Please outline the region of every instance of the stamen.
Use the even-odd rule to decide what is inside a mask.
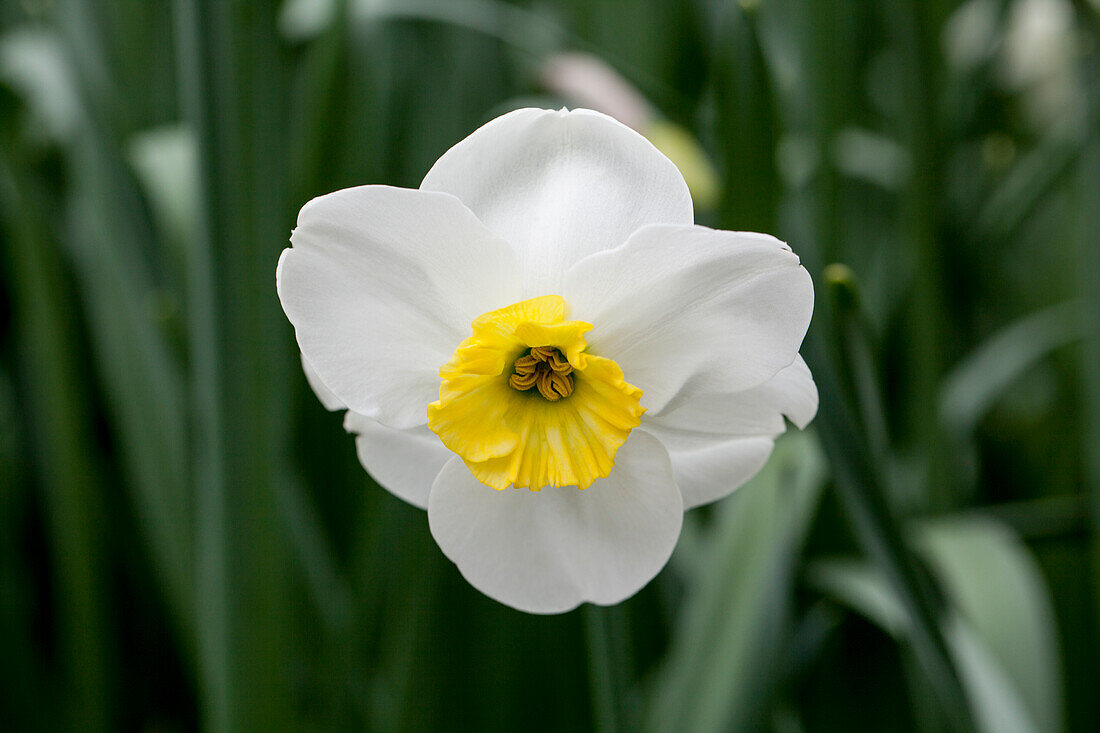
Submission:
[[[513,374],[509,379],[509,385],[518,390],[523,391],[530,389],[535,385],[539,375],[533,371],[527,374]]]
[[[552,370],[560,374],[567,375],[573,371],[573,367],[567,361],[560,351],[556,350],[549,357],[548,362]]]
[[[527,354],[514,361],[514,372],[509,378],[509,385],[522,392],[536,387],[541,396],[548,401],[555,402],[572,394],[574,387],[573,378],[571,374],[574,370],[560,350],[552,346],[532,347]]]
[[[539,360],[537,359],[529,353],[529,354],[516,360],[514,367],[517,373],[522,373],[533,372]]]

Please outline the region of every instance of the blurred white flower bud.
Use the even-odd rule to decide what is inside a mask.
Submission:
[[[1033,124],[1039,127],[1048,127],[1055,123],[1079,117],[1082,111],[1076,67],[1079,50],[1073,6],[1067,0],[1015,0],[1009,11],[1000,60],[1001,80],[1008,89],[1021,93],[1025,113]]]
[[[609,115],[642,134],[656,112],[647,99],[612,67],[596,56],[583,53],[563,53],[551,57],[543,64],[541,79],[546,88],[582,107],[591,108]]]
[[[992,56],[996,45],[999,9],[995,0],[968,0],[951,15],[945,24],[942,41],[944,54],[949,62],[958,69],[965,71],[972,69]]]

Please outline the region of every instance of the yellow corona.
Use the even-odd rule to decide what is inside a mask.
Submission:
[[[472,324],[472,336],[460,344],[449,361],[441,367],[439,400],[428,406],[428,425],[448,448],[461,457],[477,480],[496,489],[574,486],[581,490],[610,473],[617,451],[645,412],[639,403],[643,391],[628,383],[615,361],[588,353],[584,335],[594,327],[586,322],[566,320],[567,304],[559,295],[546,295],[517,303],[479,316]]]

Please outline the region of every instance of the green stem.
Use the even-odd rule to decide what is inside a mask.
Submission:
[[[811,333],[804,346],[807,361],[814,364],[814,374],[821,396],[819,412],[815,422],[834,471],[834,481],[838,496],[860,544],[886,578],[897,594],[912,622],[914,652],[937,694],[947,720],[955,730],[968,731],[975,729],[967,698],[946,644],[937,593],[926,575],[921,572],[902,535],[898,520],[893,516],[882,488],[883,484],[869,457],[870,451],[863,437],[857,429],[825,350],[819,329]]]

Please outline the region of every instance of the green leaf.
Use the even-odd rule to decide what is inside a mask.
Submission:
[[[1037,206],[1063,179],[1071,174],[1077,161],[1081,159],[1085,141],[1074,120],[1067,120],[1065,125],[1053,130],[1013,166],[1010,172],[979,210],[975,219],[977,234],[991,242],[998,242],[1012,237]]]
[[[969,437],[982,417],[1009,386],[1050,353],[1084,336],[1079,303],[1069,302],[1049,307],[1020,319],[999,331],[980,344],[945,377],[940,393],[940,412],[942,420],[959,435]]]
[[[824,447],[831,460],[838,497],[861,546],[890,584],[891,589],[909,617],[917,620],[912,629],[913,650],[936,694],[938,703],[952,725],[964,731],[973,728],[958,672],[953,664],[944,635],[935,593],[928,577],[921,572],[903,535],[893,507],[887,500],[881,479],[871,461],[871,452],[864,437],[856,430],[840,386],[825,354],[825,345],[821,335],[812,332],[804,344],[807,362],[812,364],[821,399],[816,423]]]
[[[1061,683],[1053,614],[1048,594],[1032,557],[1010,530],[992,520],[953,520],[920,526],[915,530],[916,544],[922,548],[947,591],[951,611],[943,618],[943,633],[979,730],[991,733],[1006,731],[1061,731]],[[883,575],[864,562],[849,560],[824,560],[814,563],[809,572],[810,582],[829,596],[851,607],[899,640],[912,645],[914,624]]]
[[[1092,570],[1090,584],[1093,589],[1100,587],[1100,325],[1095,316],[1087,320],[1088,334],[1081,352],[1081,365],[1084,427],[1081,448],[1084,459],[1085,484],[1090,508]],[[1094,142],[1085,153],[1076,187],[1082,203],[1083,212],[1075,224],[1079,275],[1079,287],[1085,298],[1086,313],[1100,313],[1100,248],[1096,247],[1097,235],[1100,230],[1100,208],[1097,204],[1097,193],[1100,189],[1100,142]],[[1100,594],[1094,594],[1094,629],[1100,628]],[[1092,65],[1094,77],[1100,61],[1093,53]],[[1094,90],[1093,97],[1094,118],[1098,107],[1098,94]]]
[[[93,351],[102,379],[114,430],[118,431],[126,476],[135,509],[178,626],[187,632],[191,627],[193,560],[191,536],[192,503],[188,485],[184,375],[169,342],[162,304],[175,301],[154,275],[147,254],[153,235],[136,187],[123,162],[121,151],[98,122],[84,125],[74,140],[70,156],[72,187],[68,206],[65,238],[87,307]]]
[[[153,306],[171,300],[155,281],[147,257],[151,234],[135,189],[102,114],[102,100],[95,99],[88,76],[94,62],[76,63],[72,49],[78,47],[89,53],[87,46],[66,34],[44,30],[11,32],[0,44],[0,73],[11,78],[26,95],[32,121],[43,126],[48,139],[64,146],[69,185],[66,190],[63,237],[84,303],[92,351],[120,449],[134,505],[178,627],[188,629],[191,603],[190,503],[186,483],[182,381]],[[73,23],[63,25],[67,33],[75,32]],[[39,214],[53,220],[57,211]]]
[[[725,132],[715,137],[714,144],[723,181],[720,211],[720,225],[734,229],[768,231],[774,228],[776,210],[781,188],[775,163],[776,133],[775,95],[755,17],[730,3],[718,23],[721,41],[716,44],[711,86],[716,128]]]
[[[1037,563],[1018,537],[1006,525],[987,519],[950,519],[922,525],[916,534],[917,541],[942,581],[951,601],[972,628],[1024,702],[1039,731],[1056,731],[1062,728],[1060,661],[1054,614],[1049,593]]]
[[[1055,730],[1038,727],[1026,708],[1023,700],[983,640],[970,624],[956,618],[949,624],[946,634],[969,697],[979,729],[985,733],[1028,733],[1032,731]]]
[[[780,681],[775,673],[787,631],[791,589],[798,556],[821,494],[825,468],[819,447],[810,435],[795,433],[780,439],[772,458],[760,474],[717,507],[717,514],[689,578],[688,595],[679,616],[669,656],[652,689],[651,729],[661,731],[741,730],[766,719],[768,698]]]
[[[842,602],[872,621],[892,636],[902,638],[909,633],[910,621],[903,605],[885,582],[881,574],[866,562],[852,559],[825,559],[816,561],[807,570],[810,583],[834,599]]]
[[[187,118],[197,140],[200,200],[194,245],[188,249],[188,334],[194,386],[191,396],[195,422],[194,469],[197,645],[199,650],[199,688],[205,726],[217,730],[261,730],[296,726],[287,659],[295,652],[298,607],[286,602],[295,576],[279,508],[296,504],[278,493],[288,437],[290,372],[299,368],[291,353],[292,340],[274,291],[274,268],[293,223],[287,200],[287,58],[275,29],[275,2],[225,3],[212,0],[180,0],[174,4],[180,46],[179,61]]]
[[[111,578],[105,557],[108,534],[104,520],[102,495],[96,490],[101,468],[94,448],[91,406],[81,380],[81,355],[75,332],[74,308],[57,245],[47,234],[42,191],[32,175],[18,175],[7,145],[0,147],[0,271],[11,274],[10,302],[16,324],[13,340],[28,404],[28,441],[35,461],[48,542],[51,596],[48,608],[35,610],[55,639],[62,676],[57,694],[62,728],[78,730],[107,730],[112,720],[114,635],[109,618],[109,597],[101,591]],[[5,474],[0,491],[8,492]],[[9,603],[5,587],[3,606]]]

